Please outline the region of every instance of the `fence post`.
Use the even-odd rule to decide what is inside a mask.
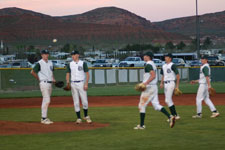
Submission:
[[[0,90],[2,90],[2,79],[1,75],[2,71],[0,69]]]

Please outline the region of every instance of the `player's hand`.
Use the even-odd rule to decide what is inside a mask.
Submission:
[[[88,87],[88,84],[85,84],[84,86],[84,90],[87,91]]]
[[[196,80],[192,80],[190,83],[190,84],[194,84],[198,82],[194,81]]]
[[[162,82],[160,85],[160,88],[163,88],[164,86]]]

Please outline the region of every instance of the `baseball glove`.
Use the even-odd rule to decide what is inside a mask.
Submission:
[[[136,84],[135,89],[136,91],[140,91],[141,92],[146,90],[146,85],[143,83],[138,83],[140,84]]]
[[[181,92],[179,88],[175,88],[174,93],[175,97],[176,96],[182,95],[182,90]]]
[[[54,84],[56,87],[61,88],[64,86],[64,82],[62,81],[56,81]]]
[[[213,88],[209,88],[209,94],[210,96],[214,96],[216,93],[215,89]]]
[[[70,91],[71,89],[70,83],[67,83],[66,87],[62,88],[66,91]]]

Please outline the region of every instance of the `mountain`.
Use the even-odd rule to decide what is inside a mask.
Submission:
[[[27,43],[31,44],[48,45],[52,44],[52,38],[58,38],[58,44],[73,43],[83,45],[87,45],[91,46],[94,45],[118,47],[122,44],[139,43],[148,43],[152,41],[161,42],[165,42],[171,40],[177,41],[184,40],[188,40],[188,38],[182,35],[166,32],[161,29],[159,29],[149,21],[143,18],[125,10],[119,8],[111,7],[106,7],[93,10],[83,14],[77,15],[65,16],[59,17],[55,17],[27,10],[16,8],[10,8],[0,9],[0,39],[9,44],[12,43],[27,44]]]
[[[76,15],[67,16],[61,17],[63,19],[72,22],[86,23],[97,24],[103,24],[114,25],[125,26],[140,27],[151,28],[155,29],[156,27],[148,20],[135,14],[123,9],[114,7],[105,7],[101,8],[98,8],[87,12],[82,14]]]
[[[201,15],[199,19],[200,21],[200,35],[203,36],[225,36],[225,11],[221,11],[223,12],[212,13]],[[160,22],[154,22],[155,25],[165,31],[173,33],[177,33],[189,36],[194,35],[195,35],[196,31],[196,18],[195,16],[191,16],[189,17],[177,18],[175,19],[167,20]]]

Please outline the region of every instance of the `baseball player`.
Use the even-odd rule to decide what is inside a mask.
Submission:
[[[196,99],[197,110],[197,114],[191,117],[194,118],[202,118],[202,101],[204,100],[205,102],[209,107],[212,112],[211,118],[214,118],[219,116],[220,115],[218,111],[216,109],[214,105],[211,100],[210,101],[208,89],[211,88],[210,79],[211,71],[210,67],[208,63],[208,57],[206,56],[202,56],[201,58],[201,62],[202,64],[200,68],[200,75],[199,80],[195,80],[191,81],[191,84],[198,83],[199,83],[199,86]]]
[[[48,50],[42,50],[41,52],[41,56],[42,58],[34,67],[31,72],[31,73],[39,82],[39,84],[43,99],[42,101],[41,112],[41,117],[42,115],[41,122],[43,124],[52,124],[53,122],[49,119],[47,117],[48,107],[50,103],[50,98],[52,91],[52,83],[55,82],[54,76],[53,73],[54,69],[53,64],[49,59],[48,61],[49,54]]]
[[[143,82],[146,86],[147,87],[146,90],[141,93],[139,105],[138,105],[140,113],[140,124],[133,128],[136,129],[145,129],[145,125],[144,124],[146,108],[149,102],[151,102],[155,110],[161,111],[164,114],[169,118],[171,128],[174,126],[175,122],[175,117],[169,114],[164,107],[159,104],[158,97],[158,89],[157,84],[158,80],[157,75],[157,69],[153,61],[152,62],[153,57],[153,53],[149,52],[147,52],[144,56],[144,60],[146,63],[144,70],[145,72],[143,78]]]
[[[88,104],[87,93],[89,77],[88,67],[86,63],[80,60],[79,61],[79,56],[80,56],[78,51],[74,51],[71,53],[72,57],[72,62],[69,63],[67,67],[66,79],[67,83],[67,84],[71,84],[71,90],[74,104],[74,108],[77,116],[76,124],[80,124],[82,121],[80,113],[80,103],[79,98],[80,96],[81,100],[83,106],[84,116],[84,121],[85,119],[87,123],[91,123],[92,122],[90,118],[90,116],[88,116]]]
[[[165,101],[169,108],[172,115],[176,117],[174,118],[179,121],[180,117],[177,113],[172,98],[175,87],[179,89],[179,84],[180,78],[178,70],[176,66],[172,61],[173,56],[172,55],[170,52],[169,54],[165,55],[165,62],[167,62],[163,65],[160,74],[161,72],[162,77],[160,85],[160,88],[163,88],[164,86]],[[176,83],[175,85],[175,81],[176,79]]]

